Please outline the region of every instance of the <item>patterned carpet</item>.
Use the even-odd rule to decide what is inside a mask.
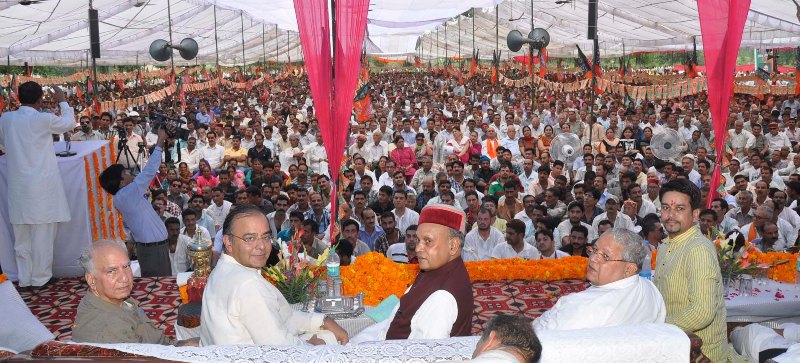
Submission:
[[[77,312],[77,307],[87,290],[87,284],[83,278],[61,278],[58,282],[42,291],[34,292],[20,292],[21,296],[34,315],[55,335],[57,340],[70,340],[72,331],[71,327]],[[134,278],[134,284],[131,296],[136,300],[147,314],[149,318],[153,320],[157,328],[164,330],[167,335],[174,336],[173,324],[177,317],[177,308],[180,303],[180,294],[174,277],[165,277],[161,278]]]
[[[478,282],[472,284],[475,304],[472,333],[479,334],[484,324],[494,316],[500,314],[523,314],[531,318],[537,317],[553,306],[559,297],[572,293],[581,291],[588,287],[588,282],[573,280],[558,281],[549,283],[538,281],[502,280],[504,281]],[[76,314],[78,305],[88,289],[83,278],[62,278],[57,283],[45,290],[37,292],[20,292],[21,296],[33,313],[60,340],[70,340],[72,324]],[[174,276],[162,278],[135,278],[132,296],[154,322],[158,328],[164,330],[168,336],[174,336],[173,325],[176,319],[180,298]]]

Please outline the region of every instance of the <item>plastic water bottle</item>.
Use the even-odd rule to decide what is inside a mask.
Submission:
[[[331,251],[326,262],[326,268],[328,277],[326,282],[327,288],[327,296],[332,297],[341,296],[340,265],[340,259],[338,255],[335,251]]]
[[[650,251],[648,247],[648,242],[644,240],[644,246],[647,252],[642,265],[642,268],[639,274],[640,276],[649,280],[652,280],[653,273],[652,272],[651,263],[652,259]]]

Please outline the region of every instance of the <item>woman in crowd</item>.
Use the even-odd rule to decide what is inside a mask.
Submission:
[[[599,145],[599,152],[606,155],[613,152],[618,144],[619,144],[620,140],[615,134],[613,130],[609,129],[605,131],[605,136]]]
[[[551,142],[554,136],[553,126],[549,125],[545,125],[544,132],[539,138],[537,144],[538,154],[545,152],[549,152]]]
[[[396,164],[398,170],[402,171],[406,177],[406,181],[408,184],[419,166],[418,161],[414,152],[411,148],[406,146],[404,140],[401,136],[397,136],[394,141],[396,148],[390,152],[390,157]]]

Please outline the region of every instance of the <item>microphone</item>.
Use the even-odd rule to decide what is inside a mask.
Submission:
[[[76,153],[70,151],[71,147],[71,138],[69,134],[65,132],[64,136],[66,148],[66,150],[55,154],[57,155],[55,156],[62,157],[68,157],[76,155]]]

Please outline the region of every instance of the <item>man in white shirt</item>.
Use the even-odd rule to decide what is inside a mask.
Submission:
[[[232,203],[224,199],[225,193],[220,187],[216,187],[212,189],[212,203],[206,208],[206,212],[212,219],[214,223],[214,230],[208,232],[215,233],[222,227],[224,221],[232,206]],[[275,231],[273,235],[277,235],[277,231]]]
[[[383,134],[380,130],[375,130],[372,134],[373,141],[369,143],[365,148],[369,151],[364,155],[363,155],[367,162],[371,164],[375,162],[379,161],[381,156],[388,156],[388,143],[385,141],[383,141]]]
[[[792,148],[792,144],[787,135],[783,132],[779,130],[778,123],[773,121],[769,125],[769,133],[766,134],[765,137],[767,141],[770,152],[778,152],[784,147]]]
[[[524,238],[526,227],[524,222],[516,219],[513,219],[507,223],[505,236],[506,238],[506,243],[501,243],[495,246],[492,252],[491,258],[520,258],[528,260],[534,259],[538,259],[542,256],[535,246],[525,243]]]
[[[664,323],[666,315],[666,308],[660,292],[650,281],[638,275],[646,255],[650,252],[643,244],[642,238],[630,230],[622,229],[612,229],[602,235],[592,248],[587,269],[587,278],[592,286],[585,291],[564,296],[550,309],[533,322],[533,328],[538,333],[547,330],[567,330],[586,329],[646,323]]]
[[[555,239],[552,231],[543,229],[535,232],[536,246],[541,255],[540,258],[543,259],[559,259],[565,257],[570,256],[570,254],[560,250],[555,247]]]
[[[224,159],[225,149],[223,146],[216,144],[217,137],[216,133],[212,131],[207,133],[207,137],[208,145],[201,150],[200,157],[208,162],[212,169],[214,170],[222,168],[224,164]]]
[[[462,253],[462,258],[466,261],[479,261],[491,259],[495,246],[505,243],[505,239],[502,232],[493,226],[495,221],[496,216],[489,210],[482,207],[477,216],[477,228],[474,228],[466,235]]]
[[[64,92],[55,86],[55,98],[61,110],[61,116],[40,112],[43,106],[43,89],[38,83],[30,81],[20,85],[17,91],[21,105],[18,110],[3,113],[0,119],[0,149],[6,153],[8,173],[7,188],[8,218],[14,233],[14,250],[16,258],[16,268],[8,268],[6,272],[17,272],[20,288],[45,287],[52,277],[53,251],[59,223],[70,221],[71,215],[54,150],[52,135],[71,131],[75,124],[74,112],[67,102]]]
[[[393,204],[395,208],[391,211],[395,215],[396,223],[396,227],[403,235],[409,226],[418,224],[419,219],[419,215],[416,211],[406,208],[406,202],[408,197],[414,198],[413,194],[410,195],[406,190],[395,190],[393,196]]]
[[[604,220],[609,220],[612,224],[614,228],[619,228],[623,229],[634,230],[635,226],[630,217],[623,213],[619,213],[620,204],[619,199],[615,194],[608,197],[606,204],[606,212],[600,214],[593,219],[592,227],[596,232],[598,229],[599,223]]]
[[[187,142],[187,147],[180,150],[181,162],[186,162],[188,167],[191,172],[195,172],[198,170],[199,164],[201,157],[201,151],[197,147],[197,139],[194,137],[190,137]]]
[[[227,224],[223,226],[223,241],[225,252],[210,275],[204,292],[201,316],[200,342],[201,346],[241,344],[280,345],[327,344],[346,344],[349,340],[347,332],[332,319],[318,313],[303,312],[292,309],[279,290],[261,276],[260,270],[266,263],[272,249],[269,223],[260,208],[250,205],[242,205],[233,209]]]

